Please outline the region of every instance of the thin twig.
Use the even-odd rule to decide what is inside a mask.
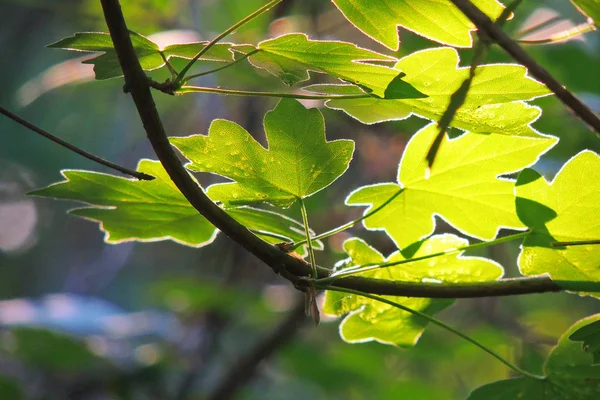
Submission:
[[[0,107],[0,113],[11,119],[19,124],[65,148],[99,164],[141,180],[151,180],[156,179],[152,176],[141,172],[134,171],[118,165],[81,149],[61,139],[42,129],[18,116],[1,106]]]
[[[544,84],[577,116],[589,125],[596,134],[600,137],[600,119],[597,115],[556,80],[546,69],[542,67],[530,56],[494,22],[478,8],[468,0],[451,0],[456,7],[459,8],[476,27],[494,41],[518,62],[528,68],[530,74],[535,78]]]

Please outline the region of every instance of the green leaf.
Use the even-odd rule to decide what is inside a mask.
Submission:
[[[421,0],[332,0],[333,2],[350,22],[367,35],[393,50],[398,50],[399,46],[398,30],[399,26],[435,41],[456,47],[472,47],[472,41],[470,33],[475,27],[466,16],[449,1]],[[472,0],[473,4],[493,19],[499,17],[503,9],[502,5],[494,0]]]
[[[99,222],[102,230],[106,232],[106,243],[117,243],[134,240],[139,241],[154,241],[170,239],[186,245],[199,247],[211,243],[216,236],[216,229],[190,205],[185,198],[177,189],[158,161],[141,160],[137,169],[155,177],[152,181],[141,181],[88,171],[65,170],[61,173],[67,180],[30,193],[34,195],[80,201],[96,206],[75,209],[70,211],[72,214]]]
[[[459,67],[459,56],[456,50],[449,48],[437,48],[417,52],[401,59],[394,68],[406,73],[405,81],[429,97],[421,99],[378,99],[373,97],[357,99],[330,100],[325,104],[330,108],[343,111],[362,122],[368,124],[409,118],[412,114],[428,119],[438,121],[450,103],[451,96],[469,76],[469,67]],[[541,113],[539,108],[527,105],[523,101],[550,94],[548,89],[538,82],[526,76],[526,68],[518,65],[506,65],[500,64],[479,66],[464,104],[458,110],[451,125],[462,130],[485,133],[489,132],[528,136],[538,136],[537,132],[529,125],[537,119]],[[324,85],[312,85],[304,89],[314,92],[328,94],[361,94],[360,89],[352,86]]]
[[[425,96],[404,81],[405,72],[377,64],[396,62],[395,58],[358,47],[351,43],[335,41],[318,41],[309,39],[303,34],[290,34],[261,42],[258,46],[259,52],[250,57],[250,61],[254,66],[264,69],[283,80],[286,84],[290,85],[310,79],[308,71],[314,71],[324,73],[362,87],[369,93],[382,98],[419,98]]]
[[[595,321],[577,330],[570,335],[569,339],[576,342],[581,341],[583,342],[583,350],[587,353],[592,354],[593,360],[593,365],[600,365],[600,321]]]
[[[444,138],[433,166],[429,173],[426,155],[438,131],[435,124],[430,124],[414,135],[407,146],[401,161],[398,174],[398,183],[387,183],[361,187],[348,196],[345,203],[356,206],[368,206],[366,213],[382,204],[402,187],[403,192],[383,209],[363,222],[366,228],[373,230],[383,230],[401,249],[430,235],[435,229],[434,214],[441,217],[464,234],[484,240],[492,240],[501,227],[519,229],[525,227],[516,214],[513,180],[497,178],[501,175],[516,172],[537,161],[538,157],[552,147],[558,141],[553,137],[536,138],[490,134],[466,133],[455,139]]]
[[[598,263],[600,256],[600,245],[578,245],[554,247],[553,242],[573,242],[595,240],[600,240],[600,172],[600,156],[590,151],[583,151],[568,161],[550,184],[534,170],[525,170],[519,176],[516,186],[516,206],[519,217],[532,231],[525,240],[518,260],[520,271],[525,275],[536,275],[547,274],[553,279],[571,281],[600,281],[600,269]]]
[[[503,380],[480,387],[471,393],[467,400],[512,400],[516,399],[539,400],[595,400],[600,398],[600,365],[591,366],[591,356],[580,351],[579,345],[569,340],[569,335],[586,324],[600,320],[600,313],[576,322],[559,340],[558,344],[551,351],[546,360],[543,368],[544,380],[537,380],[525,377]]]
[[[30,193],[36,195],[84,202],[94,206],[70,210],[72,214],[101,223],[100,227],[106,234],[106,243],[117,243],[134,240],[144,242],[170,239],[185,245],[199,247],[210,244],[217,235],[217,230],[193,208],[175,186],[159,162],[148,160],[141,160],[137,169],[155,177],[152,181],[139,181],[95,172],[68,170],[61,172],[67,180]],[[304,239],[302,224],[277,213],[247,207],[227,210],[232,217],[249,228],[263,233],[258,235],[271,244],[283,241],[266,235],[273,232],[292,241],[299,241]],[[314,241],[315,248],[322,249],[322,242]]]
[[[354,150],[354,143],[350,140],[326,141],[323,116],[316,108],[308,110],[295,100],[283,99],[277,106],[265,116],[264,125],[269,148],[265,149],[246,131],[235,123],[224,120],[214,120],[210,127],[208,136],[196,135],[183,138],[171,138],[171,143],[181,151],[191,162],[185,166],[194,171],[211,172],[231,179],[236,182],[211,185],[207,192],[211,198],[229,206],[266,202],[283,207],[289,206],[297,200],[312,195],[329,185],[346,171]]]
[[[93,64],[96,75],[96,79],[102,80],[117,77],[123,75],[119,61],[113,46],[112,39],[108,33],[98,32],[85,32],[76,34],[49,45],[47,47],[87,52],[102,52],[105,53],[84,61],[84,63]],[[130,32],[130,36],[137,56],[143,69],[150,70],[158,68],[164,64],[159,52],[159,48],[156,44],[140,34]]]
[[[587,16],[593,20],[595,25],[600,27],[600,0],[571,0],[582,13]]]
[[[382,343],[403,346],[411,346],[415,344],[427,324],[425,320],[407,312],[380,302],[351,294],[331,291],[327,291],[323,311],[335,315],[348,314],[340,326],[340,334],[346,342],[362,342],[374,340]],[[453,254],[365,272],[360,276],[383,279],[419,282],[429,280],[448,282],[467,282],[499,279],[503,273],[502,267],[491,260],[475,257],[465,257]],[[354,238],[344,242],[344,249],[350,258],[344,266],[351,266],[369,264],[382,264],[388,262],[400,261],[405,259],[399,251],[386,258],[376,250],[360,239]],[[468,241],[453,235],[446,234],[432,237],[420,243],[413,257],[419,257],[467,245]],[[411,298],[392,296],[384,297],[416,310],[432,315],[451,305],[453,300],[443,299]]]
[[[82,32],[47,46],[51,47],[84,52],[104,53],[88,59],[82,62],[93,65],[97,80],[102,80],[118,77],[123,75],[120,64],[109,33],[99,32]],[[169,45],[162,49],[155,43],[140,34],[130,31],[130,37],[136,53],[141,65],[144,70],[155,70],[165,66],[161,50],[167,59],[173,57],[190,59],[205,46],[208,42]],[[213,47],[203,56],[201,60],[214,61],[229,61],[233,60],[233,55],[229,50],[232,44],[220,43]]]

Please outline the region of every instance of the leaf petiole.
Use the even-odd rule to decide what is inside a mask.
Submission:
[[[300,198],[299,201],[301,208],[302,217],[304,226],[305,234],[307,239],[306,243],[308,244],[310,264],[311,267],[312,277],[314,280],[318,279],[318,275],[312,242],[310,239],[310,230],[308,221],[308,217],[306,209],[305,204],[302,198]]]
[[[223,66],[210,70],[191,75],[187,77],[183,80],[183,84],[187,83],[191,79],[211,74],[228,68],[234,65],[256,53],[260,50],[257,49],[255,50],[250,52],[238,58],[231,62],[230,62]]]
[[[477,243],[446,250],[441,252],[434,253],[419,257],[383,264],[368,264],[347,268],[333,274],[326,278],[315,280],[319,284],[327,284],[345,276],[354,275],[370,271],[424,260],[437,257],[459,253],[469,250],[483,248],[514,240],[521,239],[528,235],[531,231],[527,231],[516,234],[510,235],[490,241]]]
[[[504,358],[489,348],[472,338],[458,330],[431,316],[390,300],[384,297],[349,289],[327,286],[319,286],[320,289],[349,293],[354,295],[361,296],[390,305],[424,319],[431,323],[451,332],[478,347],[508,367],[515,372],[526,377],[537,380],[545,380],[546,377],[529,372],[517,366]]]
[[[316,100],[345,99],[352,99],[369,98],[374,96],[367,94],[334,95],[309,95],[281,92],[262,92],[230,89],[214,88],[191,86],[183,86],[175,91],[176,94],[181,94],[197,92],[221,94],[225,95],[244,96],[271,97]]]
[[[320,240],[341,232],[352,227],[358,223],[372,216],[378,212],[394,200],[398,196],[402,193],[404,189],[402,188],[395,193],[383,203],[378,207],[367,213],[360,218],[356,219],[338,227],[313,237],[312,236],[312,240]],[[295,243],[292,247],[294,249],[306,243],[308,239]]]
[[[174,83],[175,83],[176,87],[180,86],[184,79],[186,74],[198,59],[222,39],[232,33],[237,29],[255,18],[268,11],[283,0],[273,0],[244,18],[217,36],[193,57],[177,76]]]
[[[551,247],[558,247],[573,246],[594,245],[600,245],[600,239],[595,239],[597,240],[577,241],[553,242]]]

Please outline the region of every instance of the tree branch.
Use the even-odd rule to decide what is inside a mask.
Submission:
[[[255,347],[246,355],[233,362],[231,367],[213,391],[208,397],[208,400],[224,400],[232,398],[238,390],[250,381],[255,374],[257,369],[262,361],[268,358],[276,352],[282,346],[291,340],[298,331],[306,322],[304,310],[304,301],[302,298],[289,313],[289,315],[267,336],[257,343]]]
[[[452,0],[453,4],[462,11],[465,16],[481,31],[494,41],[516,60],[524,66],[528,68],[530,74],[544,84],[578,117],[589,125],[598,136],[600,136],[600,118],[568,90],[557,81],[547,70],[542,67],[530,56],[495,23],[486,15],[468,0]]]
[[[209,199],[180,162],[169,142],[152,96],[150,89],[150,82],[141,67],[134,51],[120,5],[118,0],[101,0],[106,21],[125,77],[126,85],[131,93],[149,140],[160,161],[174,183],[195,209],[221,231],[248,251],[298,287],[306,291],[307,277],[311,276],[311,266],[305,261],[291,256],[277,247],[266,243],[232,218],[222,209]],[[462,298],[516,295],[533,293],[556,292],[563,290],[594,292],[600,292],[600,282],[554,281],[547,277],[533,277],[486,282],[430,284],[421,282],[404,282],[356,277],[344,277],[328,285],[374,294],[434,298]],[[327,278],[330,272],[327,268],[318,267],[318,278]]]
[[[2,114],[23,126],[56,143],[90,160],[107,167],[120,172],[124,174],[129,175],[141,180],[151,180],[156,179],[152,176],[141,172],[134,171],[118,165],[95,155],[87,152],[69,143],[36,126],[28,121],[20,117],[1,106],[0,107],[0,114]]]

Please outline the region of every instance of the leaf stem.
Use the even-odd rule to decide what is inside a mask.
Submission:
[[[600,239],[595,239],[597,240],[577,241],[553,242],[551,247],[560,247],[571,246],[592,245],[600,245]]]
[[[322,289],[344,292],[364,297],[390,305],[424,319],[431,323],[451,332],[478,347],[517,373],[526,377],[537,380],[545,380],[546,377],[534,374],[523,369],[522,369],[504,358],[489,348],[469,336],[439,320],[431,316],[403,305],[387,299],[387,298],[350,289],[342,289],[335,287],[324,286]]]
[[[301,208],[302,217],[304,226],[305,233],[307,240],[309,255],[310,265],[312,273],[312,277],[314,280],[318,279],[318,275],[313,247],[312,242],[310,239],[310,230],[308,221],[308,217],[306,209],[305,204],[302,198],[300,198],[299,201]]]
[[[373,96],[366,94],[336,95],[309,95],[281,92],[263,92],[240,90],[232,89],[214,88],[191,86],[183,86],[175,91],[176,94],[182,94],[194,92],[199,92],[221,94],[225,95],[244,96],[271,97],[300,99],[317,100],[342,99],[349,99],[368,98]]]
[[[336,273],[335,271],[330,277],[317,280],[318,284],[328,283],[332,282],[342,277],[367,272],[373,270],[385,268],[424,260],[437,257],[450,255],[463,252],[468,250],[472,250],[491,246],[506,242],[523,238],[528,235],[531,231],[526,231],[511,235],[510,235],[490,241],[477,243],[446,250],[441,252],[434,253],[419,257],[407,259],[389,263],[379,264],[367,264],[344,269]]]
[[[86,158],[99,164],[122,173],[136,178],[140,180],[155,180],[153,176],[140,172],[131,170],[97,156],[75,146],[70,143],[59,138],[11,112],[0,105],[0,113],[21,125],[59,145]]]
[[[361,217],[338,227],[325,232],[311,238],[311,240],[320,240],[341,232],[352,227],[358,223],[372,216],[379,211],[389,204],[398,196],[402,193],[404,189],[402,188],[395,193],[382,204],[378,207],[367,213]],[[306,239],[296,243],[291,247],[294,249],[306,243],[308,239]]]
[[[185,75],[197,60],[222,39],[230,34],[240,27],[249,22],[253,19],[268,11],[283,0],[273,0],[244,18],[217,36],[195,55],[179,73],[175,81],[176,86],[179,86],[183,81]]]
[[[184,84],[191,80],[191,79],[211,74],[228,68],[234,65],[256,53],[260,50],[256,49],[234,60],[234,61],[230,62],[223,66],[210,70],[191,75],[190,75],[183,80]]]

